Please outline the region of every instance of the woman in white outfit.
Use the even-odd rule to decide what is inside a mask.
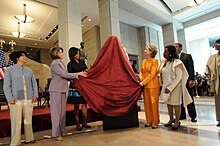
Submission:
[[[11,130],[11,141],[10,145],[13,146],[21,145],[21,129],[22,117],[23,115],[24,130],[25,136],[24,134],[25,142],[28,143],[33,143],[34,141],[34,137],[32,127],[33,102],[36,102],[36,98],[38,97],[38,92],[37,83],[35,79],[34,75],[31,69],[26,67],[24,67],[24,65],[27,61],[27,53],[24,51],[13,51],[9,56],[11,60],[15,63],[15,65],[7,68],[4,75],[4,92],[8,102],[10,110]]]
[[[159,68],[160,76],[160,80],[162,84],[161,98],[167,96],[168,98],[166,102],[167,103],[168,111],[170,119],[164,126],[171,126],[173,122],[174,124],[171,130],[176,130],[180,127],[180,123],[179,119],[181,111],[181,105],[182,101],[181,98],[183,93],[183,102],[184,106],[192,102],[192,101],[188,92],[186,89],[186,83],[188,76],[188,74],[181,60],[177,59],[179,58],[173,45],[170,45],[165,47],[164,52],[164,57],[165,59],[161,61],[161,64]],[[174,119],[173,112],[173,108],[175,111],[175,117]]]

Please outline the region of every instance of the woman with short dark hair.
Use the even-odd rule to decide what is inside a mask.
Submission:
[[[168,112],[170,119],[164,126],[171,126],[173,122],[174,124],[171,130],[177,130],[180,126],[180,121],[179,121],[181,110],[182,96],[183,98],[183,103],[184,107],[190,103],[192,102],[191,96],[189,94],[186,88],[186,83],[189,75],[188,74],[184,65],[181,60],[177,59],[179,58],[177,54],[175,46],[171,45],[169,45],[165,47],[164,52],[164,57],[165,59],[161,61],[161,64],[159,68],[160,76],[161,84],[162,82],[161,98],[163,98],[167,104],[168,110]],[[175,110],[175,119],[173,115],[173,114],[173,110]]]
[[[24,65],[27,61],[27,53],[24,51],[13,51],[9,56],[10,60],[12,60],[15,64],[15,65],[7,68],[4,74],[4,92],[9,105],[10,112],[11,128],[11,144],[9,145],[21,145],[21,132],[22,114],[23,116],[24,124],[25,142],[27,143],[34,142],[34,137],[32,127],[33,102],[36,102],[36,98],[38,97],[38,92],[37,83],[33,73],[31,69],[26,67],[24,67]]]

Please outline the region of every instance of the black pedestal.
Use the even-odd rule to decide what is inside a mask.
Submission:
[[[104,131],[107,130],[119,129],[126,128],[135,127],[139,127],[138,116],[137,104],[130,112],[122,116],[118,116],[114,117],[106,116],[103,117],[103,129]]]

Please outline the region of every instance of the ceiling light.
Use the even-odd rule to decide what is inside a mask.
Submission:
[[[25,37],[27,35],[21,32],[20,31],[20,22],[18,22],[17,32],[11,32],[11,33],[14,37],[21,38]]]
[[[188,6],[193,7],[203,4],[206,0],[194,0],[188,4]]]
[[[91,21],[91,19],[88,19],[88,21]]]
[[[14,16],[16,19],[24,23],[30,23],[34,22],[34,19],[26,14],[26,4],[23,4],[23,15],[18,15]]]
[[[15,37],[22,38],[26,36],[26,34],[19,32],[11,32],[11,34]]]
[[[46,40],[48,40],[58,29],[58,24],[47,36],[45,39]]]

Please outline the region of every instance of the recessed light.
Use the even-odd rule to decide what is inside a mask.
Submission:
[[[82,27],[84,26],[83,24]]]
[[[48,36],[44,39],[47,40],[58,30],[58,25],[50,32],[49,32]]]
[[[88,19],[88,21],[91,21],[91,19]]]

